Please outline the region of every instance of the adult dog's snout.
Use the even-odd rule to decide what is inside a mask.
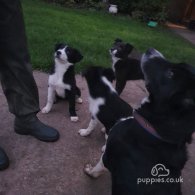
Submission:
[[[164,58],[164,56],[157,50],[153,48],[149,48],[145,53],[144,55],[146,59],[147,57],[148,59],[157,57],[160,58]]]

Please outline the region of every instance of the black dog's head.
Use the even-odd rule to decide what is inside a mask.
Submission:
[[[73,64],[79,62],[83,57],[80,52],[76,49],[71,47],[66,44],[62,43],[58,43],[60,44],[56,44],[55,48],[55,52],[54,55],[55,59],[60,61],[61,62],[66,63],[68,62]]]
[[[146,87],[150,95],[150,99],[162,105],[163,108],[163,103],[169,106],[177,107],[182,109],[182,107],[194,106],[195,92],[195,68],[187,64],[183,63],[173,63],[165,59],[163,55],[158,51],[152,48],[147,50],[145,54],[143,54],[141,61],[141,66],[144,76],[146,84]]]
[[[120,39],[116,39],[111,49],[110,48],[110,52],[111,56],[116,58],[123,59],[127,58],[129,54],[130,54],[134,47],[130,44],[129,43],[125,43],[121,40]]]
[[[89,67],[85,70],[82,72],[82,76],[84,76],[88,82],[97,81],[100,79],[101,79],[102,76],[106,77],[110,82],[114,82],[113,81],[115,78],[113,70],[110,68],[105,68],[98,66],[91,66]]]

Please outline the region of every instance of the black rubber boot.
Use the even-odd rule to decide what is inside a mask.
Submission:
[[[58,140],[59,138],[59,134],[57,130],[53,128],[42,123],[36,116],[37,115],[29,115],[31,116],[17,117],[15,118],[14,127],[16,133],[18,134],[25,135],[29,135],[33,136],[38,139],[42,141],[49,142],[53,142]]]
[[[0,149],[0,170],[4,170],[5,169],[9,166],[9,160],[5,152],[1,147]]]

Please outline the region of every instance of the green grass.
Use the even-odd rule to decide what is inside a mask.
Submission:
[[[195,47],[190,43],[162,27],[150,28],[144,23],[140,23],[133,20],[126,16],[113,16],[107,13],[80,9],[62,8],[58,6],[50,5],[37,0],[23,0],[23,7],[28,41],[32,64],[35,69],[48,70],[52,62],[54,45],[58,42],[65,42],[74,47],[78,48],[84,56],[83,60],[77,66],[77,72],[86,66],[91,64],[104,66],[107,67],[111,66],[111,60],[108,51],[112,44],[115,38],[120,38],[132,44],[143,53],[148,47],[153,47],[159,50],[169,59],[175,62],[186,62],[195,65]]]

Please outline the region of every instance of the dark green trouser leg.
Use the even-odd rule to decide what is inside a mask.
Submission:
[[[10,112],[17,116],[21,116],[39,112],[39,105],[38,92],[36,84],[32,74],[32,70],[29,57],[25,32],[23,17],[22,12],[21,5],[19,0],[0,0],[0,78],[3,90],[7,99],[9,107]]]
[[[10,112],[15,115],[14,128],[16,133],[24,135],[31,135],[40,140],[50,142],[57,141],[59,138],[59,134],[57,130],[51,127],[46,125],[39,120],[36,115],[39,110],[39,100],[38,91],[32,72],[32,68],[29,62],[30,62],[28,51],[26,38],[23,18],[20,0],[0,0],[0,78],[3,90],[7,99],[9,107]],[[6,159],[4,151],[0,147],[0,169],[4,167]]]

